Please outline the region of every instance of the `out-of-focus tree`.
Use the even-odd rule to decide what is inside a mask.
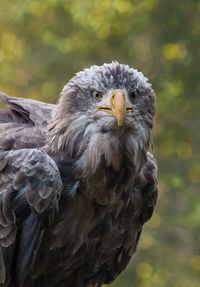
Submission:
[[[159,168],[159,188],[160,194],[156,211],[152,219],[147,225],[142,235],[137,254],[125,272],[113,283],[113,287],[124,286],[153,287],[198,287],[200,279],[200,199],[199,195],[200,171],[200,130],[199,103],[200,87],[199,82],[200,66],[200,0],[189,1],[185,0],[111,0],[47,0],[43,1],[35,0],[2,0],[0,4],[0,89],[10,94],[38,99],[51,102],[55,102],[62,87],[75,72],[92,64],[100,64],[114,60],[129,64],[143,71],[153,84],[157,94],[157,111],[156,129],[154,135],[154,152],[158,158]]]

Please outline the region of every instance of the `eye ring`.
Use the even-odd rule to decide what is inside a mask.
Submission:
[[[100,91],[93,91],[93,97],[96,101],[100,101],[102,99],[103,95]]]

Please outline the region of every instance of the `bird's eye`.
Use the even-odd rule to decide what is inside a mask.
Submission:
[[[133,90],[129,92],[129,95],[131,99],[135,99],[137,95],[136,91]]]
[[[138,88],[134,89],[129,91],[129,96],[132,101],[133,101],[137,98],[138,98],[139,95],[140,97],[140,92]]]
[[[93,93],[93,97],[96,101],[100,101],[102,99],[103,95],[102,93],[98,91],[94,91]]]

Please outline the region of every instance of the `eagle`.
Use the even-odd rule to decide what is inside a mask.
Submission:
[[[151,218],[157,198],[157,165],[154,156],[148,151],[151,144],[151,136],[155,112],[155,93],[147,78],[139,71],[127,65],[115,61],[101,66],[94,65],[77,73],[64,87],[59,97],[57,105],[50,104],[30,99],[12,97],[1,92],[0,98],[7,107],[0,110],[0,287],[96,287],[111,283],[126,267],[136,249],[144,223]]]

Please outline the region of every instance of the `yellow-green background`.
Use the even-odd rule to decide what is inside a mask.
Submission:
[[[92,64],[100,64],[114,60],[129,64],[143,71],[152,83],[157,95],[157,113],[156,126],[154,130],[154,147],[153,151],[158,160],[159,168],[159,194],[158,203],[153,218],[145,227],[139,244],[137,253],[125,272],[113,283],[112,287],[189,287],[200,287],[200,130],[200,28],[200,1],[196,0],[92,0],[49,0],[45,1],[33,0],[0,0],[0,89],[12,95],[28,97],[50,102],[55,102],[62,87],[73,75],[77,71]]]

